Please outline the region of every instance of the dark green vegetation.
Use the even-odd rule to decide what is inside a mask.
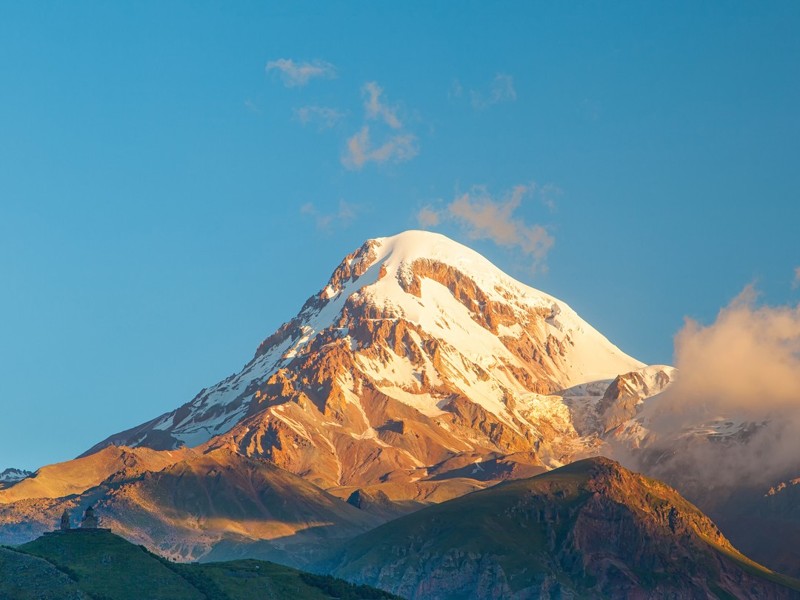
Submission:
[[[295,599],[324,600],[334,598],[345,600],[396,598],[388,593],[364,586],[356,586],[331,577],[315,575],[265,561],[245,560],[222,563],[194,564],[173,563],[105,530],[77,531],[47,535],[17,548],[0,547],[0,599],[105,600],[138,600],[142,599],[187,600],[204,600]]]
[[[82,592],[78,584],[65,573],[59,570],[51,563],[38,557],[15,551],[7,547],[0,547],[0,600],[39,600],[44,598],[62,600],[88,600],[89,596]]]
[[[610,460],[601,458],[580,461],[537,477],[500,484],[397,519],[356,538],[322,567],[338,576],[388,589],[410,598],[429,599],[576,597],[606,598],[651,597],[714,598],[800,598],[800,582],[777,575],[740,554],[705,515],[665,484],[634,474]]]

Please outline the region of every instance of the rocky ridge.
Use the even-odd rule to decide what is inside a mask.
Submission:
[[[32,472],[25,470],[14,468],[8,468],[0,472],[0,485],[16,483],[32,475]]]
[[[712,521],[668,486],[631,472],[606,458],[586,459],[536,477],[509,482],[413,513],[384,525],[349,542],[346,547],[322,566],[353,581],[370,583],[409,598],[446,599],[576,597],[619,598],[665,597],[684,598],[732,597],[741,598],[800,598],[800,582],[776,575],[744,557],[727,540]]]

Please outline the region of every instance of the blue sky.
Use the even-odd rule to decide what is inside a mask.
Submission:
[[[292,3],[116,2],[6,3],[0,5],[0,465],[32,468],[76,455],[106,436],[173,408],[246,363],[259,343],[323,286],[338,261],[366,239],[424,226],[469,244],[516,277],[563,299],[625,351],[647,362],[671,362],[672,338],[688,315],[706,323],[746,285],[755,282],[767,304],[796,304],[800,298],[794,271],[800,264],[800,35],[800,3],[722,3]]]

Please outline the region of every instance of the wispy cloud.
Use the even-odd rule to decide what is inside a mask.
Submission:
[[[397,115],[397,109],[381,101],[383,90],[376,82],[372,81],[366,83],[362,89],[362,93],[365,99],[364,103],[365,113],[368,120],[382,119],[388,126],[394,129],[398,129],[403,126]]]
[[[415,135],[409,134],[399,134],[391,137],[381,145],[374,147],[371,140],[369,126],[364,125],[361,130],[347,140],[346,152],[342,157],[342,164],[347,168],[353,170],[361,169],[367,162],[383,163],[390,161],[397,163],[409,160],[418,154]]]
[[[304,125],[315,124],[319,130],[330,129],[340,122],[344,117],[344,113],[336,109],[322,106],[304,106],[294,109],[295,119]]]
[[[421,208],[417,214],[417,219],[420,226],[428,228],[437,226],[441,220],[439,212],[427,206],[422,208]]]
[[[362,85],[362,95],[364,99],[364,123],[360,130],[347,139],[345,149],[341,157],[342,165],[351,170],[358,170],[368,163],[372,162],[380,164],[389,162],[398,163],[410,160],[418,154],[419,148],[416,136],[406,131],[398,115],[398,108],[384,100],[384,91],[376,82],[372,81]],[[371,121],[378,121],[375,125],[367,123]],[[373,141],[374,136],[378,138],[378,142]]]
[[[255,114],[261,114],[261,110],[255,102],[248,97],[243,103],[246,109]]]
[[[543,205],[547,207],[550,212],[555,212],[557,208],[557,199],[563,195],[563,190],[555,184],[548,183],[538,188],[538,195]]]
[[[794,276],[792,284],[792,289],[795,289],[800,288],[800,266],[799,266],[795,268],[794,272]]]
[[[449,99],[456,98],[460,98],[463,94],[463,87],[461,83],[458,79],[454,79],[451,84],[448,90],[448,95],[447,93]]]
[[[438,210],[431,206],[425,206],[416,214],[419,224],[424,227],[436,226],[443,221],[450,221],[460,226],[471,239],[488,239],[501,246],[517,248],[534,261],[532,266],[535,270],[543,268],[544,261],[555,240],[545,227],[537,224],[529,224],[515,215],[524,198],[532,194],[536,186],[532,185],[517,185],[502,199],[494,199],[484,186],[475,186],[470,192],[460,195],[442,209]]]
[[[517,97],[513,79],[511,75],[503,73],[498,73],[492,81],[487,90],[472,90],[470,93],[472,105],[476,110],[482,110],[499,103],[515,101]]]
[[[307,203],[301,206],[300,213],[312,219],[316,228],[321,231],[331,231],[335,226],[342,227],[346,227],[350,225],[357,216],[358,210],[356,205],[340,200],[337,209],[330,211],[322,211],[313,203]]]
[[[335,66],[330,63],[318,60],[309,62],[296,62],[291,59],[281,58],[267,63],[265,68],[267,72],[275,71],[279,73],[284,84],[288,87],[298,87],[305,86],[312,78],[322,78],[331,79],[336,77],[337,72]]]

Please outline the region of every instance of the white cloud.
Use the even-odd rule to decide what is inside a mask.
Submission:
[[[424,206],[417,214],[417,220],[422,227],[434,227],[438,225],[441,219],[438,212],[430,206]]]
[[[517,97],[512,76],[504,73],[498,73],[491,83],[487,91],[480,91],[472,90],[471,93],[472,106],[477,110],[482,110],[499,103],[515,101]]]
[[[419,150],[417,137],[405,129],[398,115],[398,108],[384,101],[384,91],[374,80],[364,84],[361,90],[364,101],[364,121],[360,129],[346,140],[345,149],[341,156],[341,164],[349,170],[359,170],[371,162],[379,164],[390,162],[398,163],[410,160],[418,154]]]
[[[747,286],[730,304],[719,312],[714,323],[705,326],[689,318],[675,339],[675,360],[679,378],[661,395],[653,398],[648,427],[665,447],[664,459],[649,470],[653,476],[671,479],[693,476],[705,490],[712,485],[726,486],[741,481],[763,482],[796,468],[798,445],[800,438],[800,306],[756,306],[757,294],[752,286]],[[700,443],[687,446],[678,444],[686,430],[719,418],[754,423],[755,427],[735,443]]]
[[[545,227],[537,224],[530,225],[514,215],[520,206],[524,197],[531,194],[536,187],[532,185],[519,185],[514,187],[505,199],[493,199],[484,186],[476,186],[471,191],[456,198],[441,210],[436,210],[429,206],[424,207],[417,214],[418,223],[424,227],[436,226],[442,221],[447,220],[458,224],[471,239],[488,239],[501,246],[517,248],[533,260],[533,269],[541,268],[546,257],[555,241]]]
[[[333,108],[320,106],[305,106],[294,109],[295,118],[304,125],[315,124],[319,130],[329,129],[333,127],[344,118],[344,113]]]
[[[365,83],[362,89],[362,93],[365,98],[364,104],[366,116],[368,120],[382,119],[388,126],[394,129],[400,129],[402,124],[397,116],[397,109],[389,106],[381,101],[381,97],[383,90],[375,81]]]
[[[416,137],[411,134],[401,134],[395,135],[379,146],[374,148],[371,140],[369,126],[364,125],[361,130],[347,140],[346,152],[341,159],[342,164],[347,168],[353,170],[360,170],[367,162],[383,163],[390,161],[397,163],[407,161],[417,155],[418,151],[416,143]]]
[[[704,326],[689,318],[675,340],[676,365],[681,374],[674,393],[683,411],[693,405],[702,405],[702,410],[714,412],[743,411],[761,414],[770,408],[800,403],[800,308],[756,306],[756,292],[752,286],[747,286],[727,307],[721,310],[712,326]]]
[[[336,210],[329,212],[324,212],[318,209],[316,205],[312,203],[307,203],[301,206],[300,210],[301,214],[310,217],[314,222],[316,229],[323,231],[330,231],[335,225],[343,228],[349,226],[356,217],[358,212],[356,205],[340,200]]]
[[[284,83],[288,87],[300,87],[305,85],[313,78],[322,78],[331,79],[336,77],[336,69],[334,65],[325,61],[297,62],[291,59],[281,59],[270,61],[266,64],[266,72],[278,71]]]

